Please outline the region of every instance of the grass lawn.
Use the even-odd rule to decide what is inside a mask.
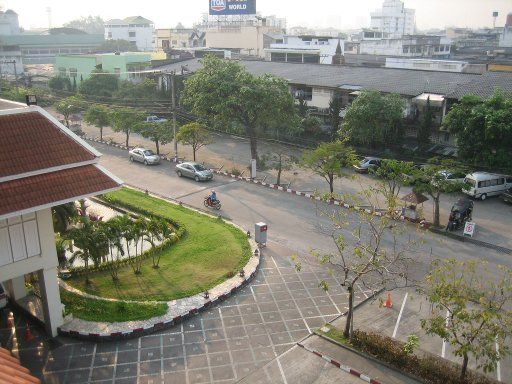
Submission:
[[[114,302],[85,298],[65,290],[61,288],[60,293],[62,302],[66,307],[66,312],[72,313],[76,317],[85,320],[93,321],[116,322],[126,321],[145,320],[153,317],[165,315],[168,305],[159,303],[132,303]]]
[[[147,301],[167,301],[190,296],[211,288],[237,273],[247,262],[251,255],[251,250],[245,233],[219,219],[211,218],[177,205],[172,204],[137,191],[125,188],[108,195],[114,198],[162,216],[178,220],[186,229],[186,233],[177,243],[162,253],[159,269],[152,269],[151,257],[143,261],[142,275],[135,275],[130,266],[126,265],[119,270],[119,281],[114,284],[108,271],[95,272],[90,275],[92,284],[87,287],[83,276],[68,279],[67,283],[81,290],[97,296],[123,299]]]

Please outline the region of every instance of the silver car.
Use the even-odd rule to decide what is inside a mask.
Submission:
[[[176,172],[179,177],[183,177],[181,176],[192,178],[196,181],[200,181],[211,180],[213,179],[213,172],[209,169],[205,168],[202,164],[194,162],[186,162],[176,165]]]
[[[382,159],[374,157],[366,157],[362,160],[361,160],[359,164],[355,165],[354,166],[356,172],[361,173],[368,173],[371,169],[375,169],[381,165]]]
[[[146,165],[153,164],[159,164],[160,160],[160,156],[156,154],[151,150],[142,148],[135,148],[129,151],[129,158],[130,162],[138,161]]]

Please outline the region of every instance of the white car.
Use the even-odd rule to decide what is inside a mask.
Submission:
[[[157,116],[151,115],[153,116],[147,116],[146,121],[147,122],[155,122],[159,123],[161,122],[165,122],[168,120],[164,118],[160,118]]]
[[[466,174],[461,172],[455,172],[443,170],[439,171],[439,175],[441,175],[445,180],[450,181],[454,183],[463,183],[466,176]]]
[[[355,171],[359,173],[367,173],[371,170],[380,167],[382,160],[381,158],[373,157],[364,157],[366,158],[362,159],[358,165],[354,165]]]
[[[160,164],[160,156],[156,154],[151,150],[143,148],[135,148],[129,151],[129,158],[130,162],[138,161],[146,165],[155,164]]]
[[[0,309],[4,308],[7,304],[8,298],[4,287],[3,284],[0,283]]]

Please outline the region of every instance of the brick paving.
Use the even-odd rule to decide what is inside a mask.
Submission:
[[[241,379],[292,347],[310,333],[311,329],[320,327],[346,310],[347,298],[337,280],[328,273],[324,267],[305,261],[299,273],[294,268],[289,255],[283,256],[283,250],[276,251],[271,244],[264,252],[259,271],[251,283],[217,306],[201,313],[170,329],[146,336],[122,341],[98,343],[86,342],[60,337],[50,341],[33,329],[37,336],[36,340],[25,345],[20,335],[21,345],[14,348],[19,351],[21,362],[49,383],[80,383],[84,382],[113,383],[231,383]],[[321,278],[329,281],[330,290],[327,294],[317,286]],[[2,332],[2,344],[14,341],[5,328]],[[18,335],[24,334],[24,321],[17,316]],[[357,296],[357,302],[363,300],[370,292],[360,291]]]

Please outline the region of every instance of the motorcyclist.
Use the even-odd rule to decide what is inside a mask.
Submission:
[[[209,201],[210,204],[214,204],[217,200],[218,202],[217,196],[215,190],[212,189],[211,192],[210,196],[208,197]]]

